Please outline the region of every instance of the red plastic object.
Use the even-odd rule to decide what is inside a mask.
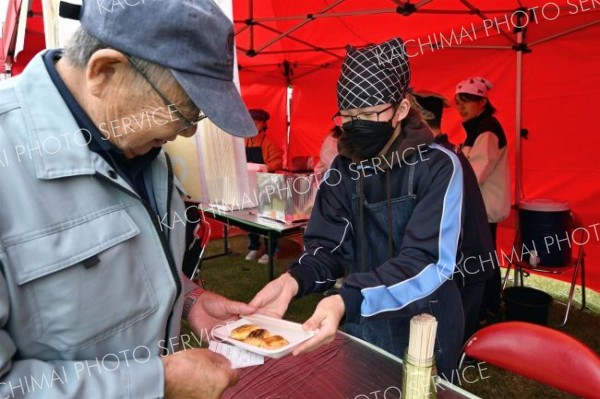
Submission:
[[[465,345],[465,352],[467,356],[480,360],[561,390],[581,397],[595,399],[600,398],[600,359],[597,354],[588,347],[576,339],[562,332],[546,327],[524,322],[506,322],[492,325],[481,330],[474,334]]]
[[[195,241],[200,248],[200,253],[199,253],[197,262],[191,275],[191,280],[193,281],[197,279],[200,270],[200,266],[202,261],[202,257],[207,246],[211,238],[211,224],[205,219],[203,214],[201,214],[201,217],[194,231]]]
[[[202,247],[202,253],[210,240],[212,228],[211,229],[211,225],[203,216],[199,221],[197,226],[194,231],[194,236],[198,239],[200,247]]]

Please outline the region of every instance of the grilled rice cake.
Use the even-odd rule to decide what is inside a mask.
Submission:
[[[267,349],[277,349],[287,345],[290,343],[286,339],[279,335],[273,335],[266,329],[261,328],[254,324],[247,324],[238,327],[231,331],[231,336],[232,338],[251,345]]]
[[[268,349],[278,349],[285,346],[289,344],[289,343],[286,339],[279,335],[275,335],[264,338],[261,347]]]
[[[254,324],[246,324],[236,328],[231,331],[231,336],[232,338],[237,340],[244,341],[252,331],[259,329],[259,326],[258,326]]]
[[[242,341],[246,343],[255,346],[261,347],[265,339],[271,336],[270,332],[268,330],[259,328],[252,331],[250,333],[247,337],[247,338]]]

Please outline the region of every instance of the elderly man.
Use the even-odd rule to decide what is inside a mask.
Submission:
[[[181,316],[187,317],[197,339],[235,315],[253,312],[254,308],[200,289],[182,276],[181,267],[184,249],[184,225],[176,222],[185,216],[182,194],[162,145],[180,135],[192,136],[200,119],[207,117],[227,132],[243,137],[257,133],[232,81],[232,24],[212,0],[173,0],[166,2],[148,2],[109,11],[85,1],[80,17],[82,26],[65,50],[47,51],[36,56],[20,76],[0,84],[0,147],[5,155],[0,180],[0,398],[216,398],[238,378],[226,359],[204,349],[191,349],[190,338],[178,343]]]

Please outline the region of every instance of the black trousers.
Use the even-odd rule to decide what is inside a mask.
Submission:
[[[493,276],[486,282],[480,314],[480,318],[483,319],[487,318],[490,314],[495,315],[499,314],[500,310],[501,288],[501,275],[499,267],[495,267]],[[489,223],[494,249],[496,250],[497,223]]]
[[[482,303],[487,281],[483,281],[474,284],[463,286],[460,290],[465,320],[464,338],[463,343],[467,341],[479,328],[479,322],[481,319],[481,313]]]
[[[438,324],[434,355],[436,359],[436,364],[439,375],[446,380],[451,381],[458,364],[464,335],[464,318],[460,294],[455,281],[448,279],[432,296],[429,302],[419,313],[426,312],[437,318]],[[401,316],[373,318],[362,318],[359,323],[346,323],[342,326],[345,332],[364,340],[402,359],[408,346],[410,334],[410,320],[415,314]]]
[[[197,206],[197,203],[185,202],[186,206],[186,251],[184,255],[182,270],[185,275],[190,279],[200,256],[201,249],[200,245],[195,245],[191,246],[195,238],[194,235],[194,231],[200,219]]]

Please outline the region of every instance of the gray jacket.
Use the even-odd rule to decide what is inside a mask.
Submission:
[[[170,181],[165,154],[161,153],[151,166],[159,217],[145,206],[127,183],[113,172],[101,156],[90,151],[72,115],[49,77],[40,55],[37,55],[20,76],[0,83],[0,398],[159,398],[163,396],[164,372],[160,356],[177,341],[184,294],[195,287],[181,275],[181,267],[185,243],[184,208],[180,190]]]

